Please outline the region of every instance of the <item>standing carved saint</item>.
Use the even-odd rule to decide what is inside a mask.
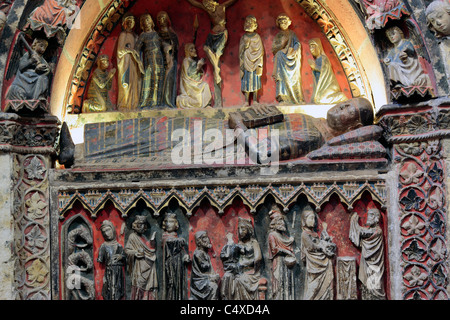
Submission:
[[[131,300],[156,300],[157,298],[158,283],[157,279],[156,262],[155,234],[154,232],[149,242],[144,235],[147,229],[147,224],[146,217],[138,215],[132,225],[133,230],[129,237],[125,246],[125,253],[127,257],[127,266],[131,279]]]
[[[104,240],[105,240],[100,247],[97,260],[100,263],[105,265],[104,275],[103,280],[102,295],[105,300],[119,300],[123,298],[125,294],[125,278],[124,271],[125,259],[126,259],[123,247],[118,242],[116,238],[116,231],[112,221],[106,220],[101,223],[101,230]]]
[[[99,112],[108,111],[112,110],[112,104],[109,97],[109,92],[112,86],[112,81],[116,71],[115,67],[109,70],[108,69],[110,65],[109,58],[107,55],[100,55],[97,60],[97,67],[93,73],[86,98],[83,103],[82,111],[83,113],[94,112]]]
[[[178,53],[179,43],[178,38],[171,26],[171,21],[166,11],[162,11],[157,14],[158,33],[162,41],[163,48],[165,59],[165,71],[164,84],[162,92],[162,102],[163,104],[172,108],[176,108],[177,84]]]
[[[196,300],[218,300],[219,288],[218,283],[220,279],[219,274],[215,273],[211,263],[211,260],[208,252],[212,245],[206,231],[198,231],[195,235],[195,240],[197,247],[193,254],[191,280],[191,299]]]
[[[316,215],[312,209],[308,208],[302,213],[302,225],[301,248],[302,259],[306,265],[306,276],[304,294],[304,300],[332,300],[334,292],[333,289],[333,283],[334,279],[332,258],[335,254],[336,246],[328,235],[325,227],[320,236],[317,231],[317,220]]]
[[[200,2],[196,0],[186,0],[193,6],[204,10],[208,15],[210,19],[212,28],[211,32],[207,36],[206,42],[203,48],[213,68],[214,81],[215,87],[215,107],[222,107],[221,87],[222,80],[220,72],[220,59],[223,54],[228,38],[228,31],[225,26],[226,24],[226,9],[235,3],[238,0],[228,0],[222,3],[221,4],[213,0],[204,0]]]
[[[255,32],[258,27],[257,21],[254,16],[251,15],[246,17],[244,25],[244,31],[246,32],[241,38],[239,48],[240,67],[241,89],[245,95],[245,102],[244,106],[250,105],[250,94],[252,94],[254,102],[258,102],[258,92],[261,88],[261,78],[263,70],[264,52],[264,47],[260,36]]]
[[[434,33],[436,37],[439,41],[439,45],[444,59],[444,63],[446,70],[447,75],[447,79],[450,79],[450,3],[447,1],[435,0],[427,7],[426,12],[426,16],[428,28]]]
[[[313,73],[314,85],[314,89],[312,98],[312,102],[316,104],[333,104],[342,102],[348,100],[346,96],[342,92],[329,60],[325,53],[319,38],[316,38],[309,41],[309,45],[311,53],[315,60],[309,59],[308,61]]]
[[[129,111],[138,108],[141,86],[141,80],[144,69],[139,54],[135,49],[137,39],[137,35],[133,31],[135,24],[135,18],[131,15],[126,15],[122,21],[122,26],[123,30],[120,34],[117,43],[117,58],[118,82],[117,107],[119,111]]]
[[[269,226],[270,230],[268,237],[269,259],[272,260],[272,300],[294,300],[295,296],[295,289],[293,269],[297,262],[294,252],[294,238],[288,235],[286,229],[286,223],[282,214],[277,205],[275,203],[269,213],[271,221]]]
[[[389,40],[393,45],[384,59],[384,62],[388,68],[389,76],[391,83],[391,87],[394,89],[398,87],[412,87],[414,86],[427,87],[431,86],[431,81],[428,75],[424,71],[419,61],[417,53],[412,42],[405,38],[403,32],[399,27],[395,26],[386,30],[386,34]]]
[[[361,248],[361,259],[359,265],[359,270],[358,277],[362,284],[361,292],[363,300],[385,300],[385,293],[383,281],[383,277],[385,268],[384,261],[384,242],[382,229],[379,224],[381,216],[380,212],[377,208],[372,208],[367,210],[367,218],[366,227],[361,227],[358,223],[358,214],[354,213],[351,218],[350,227],[349,238],[356,246]]]
[[[280,14],[276,20],[276,24],[280,31],[275,37],[272,44],[272,52],[274,56],[274,64],[272,77],[276,83],[276,100],[281,103],[286,104],[302,104],[304,101],[301,85],[301,44],[294,31],[289,29],[292,22],[290,18],[285,14]]]
[[[225,273],[222,278],[221,285],[221,296],[223,300],[259,300],[259,286],[261,278],[260,270],[261,272],[262,254],[259,244],[255,237],[251,220],[244,219],[239,217],[238,226],[238,231],[239,243],[234,243],[232,234],[227,234],[227,243],[222,249],[220,256],[224,266]]]
[[[203,76],[203,68],[205,64],[204,58],[197,60],[197,52],[194,43],[189,43],[185,45],[185,57],[182,64],[180,78],[180,93],[177,97],[176,103],[178,108],[184,109],[195,108],[202,108],[210,106],[212,98],[211,92],[208,83],[202,80]]]
[[[165,72],[161,38],[154,29],[155,25],[150,14],[144,14],[140,19],[141,28],[143,31],[139,36],[135,47],[136,51],[141,55],[141,61],[143,62],[144,72],[141,88],[139,108],[145,108],[154,107],[162,105],[162,95],[164,83]]]
[[[190,261],[187,244],[184,238],[178,236],[177,231],[179,228],[179,223],[175,214],[170,212],[165,215],[162,227],[164,231],[162,236],[163,256],[163,285],[163,300],[183,300],[187,299],[187,265]]]

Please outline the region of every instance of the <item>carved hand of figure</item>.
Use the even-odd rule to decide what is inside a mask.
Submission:
[[[408,54],[406,52],[402,52],[399,56],[400,60],[404,63],[406,63],[408,58]]]
[[[115,263],[120,262],[122,260],[123,256],[120,254],[114,254],[112,257],[112,262]]]
[[[185,254],[183,257],[183,262],[186,264],[191,262],[191,260],[188,254]]]
[[[312,59],[308,59],[308,64],[310,65],[311,69],[315,70],[316,69],[316,65],[314,60]]]
[[[141,259],[145,257],[144,250],[142,248],[138,248],[140,249],[135,253],[135,257],[139,259]]]
[[[297,52],[294,48],[290,47],[289,47],[287,52],[286,54],[289,59],[294,59],[296,57],[297,53]]]
[[[49,69],[47,65],[45,64],[38,64],[35,69],[36,72],[39,73],[44,73],[49,71]]]

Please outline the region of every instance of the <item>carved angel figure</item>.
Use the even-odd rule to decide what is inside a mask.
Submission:
[[[317,230],[317,216],[311,208],[306,208],[302,215],[302,224],[301,247],[302,260],[306,263],[306,276],[304,294],[304,300],[333,300],[333,284],[334,278],[332,260],[331,258],[335,255],[336,246],[332,241],[326,231],[326,224],[320,236]]]
[[[361,260],[360,260],[358,277],[362,284],[361,292],[363,300],[381,300],[385,299],[385,294],[383,281],[383,277],[385,268],[384,263],[384,246],[383,233],[379,224],[381,215],[379,209],[372,208],[367,210],[367,218],[366,227],[361,227],[358,223],[358,214],[354,213],[351,218],[351,222],[349,236],[350,240],[359,248],[361,248]]]

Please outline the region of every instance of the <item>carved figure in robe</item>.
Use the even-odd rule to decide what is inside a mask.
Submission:
[[[249,153],[255,155],[259,159],[269,156],[264,148],[265,144],[271,147],[270,153],[278,152],[280,160],[294,159],[308,155],[312,159],[321,155],[320,151],[331,148],[334,156],[338,156],[340,148],[347,149],[343,146],[356,147],[365,142],[373,142],[379,153],[384,152],[376,142],[381,136],[382,130],[379,126],[373,125],[373,107],[367,99],[361,98],[355,98],[337,104],[328,111],[326,119],[313,117],[303,114],[285,114],[283,121],[266,126],[260,126],[251,131],[245,124],[241,113],[229,113],[229,127],[235,129],[238,141],[243,141]],[[271,143],[271,136],[258,142],[254,138],[260,128],[264,130],[278,129],[278,142]],[[271,114],[265,110],[265,105],[251,107],[260,114]]]
[[[370,208],[367,212],[367,219],[365,227],[360,226],[358,222],[359,218],[358,214],[354,213],[351,218],[349,237],[356,247],[361,248],[361,257],[359,265],[358,279],[361,281],[362,285],[361,291],[363,300],[385,300],[385,293],[383,279],[385,269],[384,260],[384,242],[382,229],[379,224],[381,215],[379,210],[375,208]]]
[[[332,258],[335,254],[336,246],[332,241],[326,231],[326,224],[323,225],[324,228],[319,236],[317,229],[318,220],[314,211],[310,208],[306,208],[302,215],[301,255],[306,267],[306,274],[304,294],[304,300],[333,300],[333,286],[334,276],[333,271]]]
[[[122,27],[123,31],[120,34],[117,43],[117,62],[118,78],[117,109],[120,111],[129,111],[137,108],[139,103],[142,76],[144,73],[144,68],[140,58],[139,53],[134,49],[137,41],[137,36],[133,31],[135,24],[135,19],[133,15],[126,15],[122,20]]]
[[[239,47],[240,68],[241,88],[245,95],[245,102],[244,106],[250,105],[250,94],[252,94],[254,102],[258,102],[258,92],[261,88],[261,78],[263,70],[264,54],[264,47],[261,38],[258,33],[255,32],[258,27],[257,21],[254,16],[251,15],[246,17],[244,25],[244,30],[246,33],[241,37]]]
[[[268,241],[269,257],[272,261],[272,300],[294,300],[295,296],[295,289],[293,269],[297,262],[294,252],[294,238],[287,234],[286,223],[280,210],[276,204],[274,204],[269,214],[271,221],[269,227]]]
[[[147,222],[145,216],[137,215],[135,220],[132,224],[133,231],[129,236],[125,248],[125,253],[127,257],[127,269],[130,274],[131,280],[131,300],[156,300],[157,296],[158,284],[156,266],[156,247],[155,234],[154,232],[149,242],[144,235],[147,229]]]
[[[109,92],[112,86],[113,78],[116,72],[115,68],[108,70],[110,64],[108,55],[100,55],[97,60],[97,67],[93,73],[90,84],[88,90],[86,98],[83,103],[82,111],[83,113],[94,112],[98,112],[109,111],[113,109],[112,104],[109,97]]]
[[[186,0],[193,6],[204,10],[209,16],[211,21],[212,29],[208,36],[204,46],[204,50],[209,60],[213,67],[214,75],[214,80],[217,84],[222,81],[220,73],[220,58],[222,55],[228,39],[228,32],[225,26],[226,24],[226,9],[235,3],[238,0],[228,0],[222,3],[221,4],[213,0],[204,0],[200,2],[196,0]]]
[[[176,108],[177,86],[178,51],[179,45],[178,38],[171,26],[171,21],[166,11],[162,11],[157,14],[158,33],[162,41],[163,48],[165,59],[165,72],[162,103],[172,108]]]
[[[0,33],[1,33],[6,23],[7,17],[5,13],[6,12],[4,12],[0,10]]]
[[[66,35],[65,30],[66,26],[72,24],[79,10],[75,0],[45,0],[42,5],[33,10],[28,19],[28,26],[34,31],[43,30],[48,38],[56,36],[59,43],[62,44]]]
[[[163,299],[168,300],[183,300],[187,299],[187,265],[190,261],[188,253],[187,244],[184,238],[178,236],[177,231],[179,228],[179,223],[174,213],[168,212],[164,219],[162,227],[164,231],[162,236],[163,256],[163,285]]]
[[[261,269],[262,255],[259,244],[255,237],[251,220],[249,220],[239,217],[238,224],[238,233],[239,241],[236,245],[232,238],[232,234],[227,234],[227,243],[222,249],[220,256],[224,266],[225,273],[222,278],[221,285],[221,296],[223,300],[258,300],[258,290],[261,278],[260,269]]]
[[[140,108],[148,108],[162,105],[162,96],[164,84],[165,71],[164,64],[164,57],[162,47],[162,42],[160,37],[154,29],[155,25],[150,14],[145,14],[141,16],[140,21],[142,31],[137,40],[135,49],[141,56],[141,60],[143,63],[144,73],[141,85],[140,102],[139,104]]]
[[[123,247],[118,242],[116,238],[116,231],[112,221],[106,220],[101,223],[101,231],[105,241],[100,245],[97,261],[105,266],[103,279],[102,294],[104,300],[119,300],[123,298],[125,294],[125,278],[124,271],[125,259],[126,259]]]
[[[334,104],[348,100],[346,96],[342,92],[333,70],[330,62],[324,51],[322,44],[319,38],[316,38],[309,41],[309,48],[315,60],[309,59],[308,62],[312,70],[314,82],[314,89],[312,98],[312,102],[316,104]]]
[[[366,25],[371,29],[379,29],[385,26],[384,25],[382,17],[384,14],[397,7],[401,4],[399,0],[361,0],[366,9],[367,18],[366,21]]]
[[[217,300],[219,296],[219,288],[218,284],[220,277],[213,269],[208,251],[212,246],[210,240],[206,231],[199,231],[195,233],[195,240],[197,247],[193,254],[191,280],[191,299],[196,300]]]
[[[450,11],[450,3],[447,1],[435,0],[428,6],[425,13],[426,15],[428,28],[434,33],[436,37],[439,41],[439,45],[441,52],[443,56],[447,74],[447,78],[450,78]]]
[[[276,25],[280,30],[275,37],[272,44],[272,52],[274,56],[274,64],[272,76],[276,84],[276,100],[281,103],[286,104],[302,104],[304,101],[301,85],[301,44],[294,31],[289,29],[292,22],[290,18],[285,14],[280,14],[276,20]]]
[[[47,100],[49,85],[49,76],[51,72],[50,66],[43,56],[47,48],[48,44],[47,40],[36,38],[31,45],[31,49],[22,56],[19,61],[17,73],[6,95],[6,100]]]
[[[386,34],[389,40],[394,46],[389,50],[387,55],[383,60],[388,68],[389,76],[392,88],[401,87],[411,87],[415,86],[428,87],[432,84],[429,77],[424,71],[419,61],[417,53],[412,42],[405,38],[403,32],[399,27],[395,26],[386,30]]]
[[[203,74],[203,67],[205,63],[204,58],[197,60],[197,52],[194,43],[189,43],[185,45],[185,57],[181,68],[180,81],[180,93],[177,97],[176,103],[178,108],[184,109],[195,108],[202,108],[210,106],[212,98],[211,92],[208,84],[202,80]]]

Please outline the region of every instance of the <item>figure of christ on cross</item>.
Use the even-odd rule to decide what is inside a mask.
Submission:
[[[222,81],[220,73],[220,58],[222,55],[228,39],[228,32],[225,27],[226,21],[226,17],[225,13],[227,8],[237,2],[237,0],[228,0],[220,4],[213,0],[205,0],[201,1],[193,0],[186,0],[195,7],[205,10],[210,17],[212,29],[207,38],[204,47],[203,47],[208,59],[213,66],[215,95],[215,107],[222,107],[221,85]]]

